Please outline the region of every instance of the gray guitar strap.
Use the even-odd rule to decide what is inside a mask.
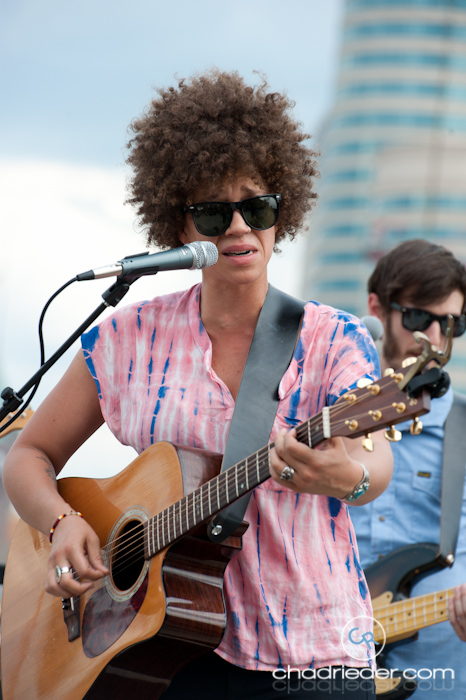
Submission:
[[[455,392],[452,407],[447,417],[444,430],[441,503],[440,538],[439,554],[449,566],[453,565],[459,529],[464,488],[466,457],[466,396],[459,394]]]
[[[234,411],[222,464],[222,472],[238,463],[268,444],[279,402],[278,389],[280,381],[291,361],[297,340],[303,313],[304,303],[269,285],[268,292],[260,314],[243,373]],[[236,530],[242,522],[250,496],[248,493],[224,509],[212,519],[207,530],[211,541],[221,542]]]

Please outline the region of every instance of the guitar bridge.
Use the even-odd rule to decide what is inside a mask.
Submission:
[[[80,627],[80,596],[67,599],[62,598],[62,606],[65,625],[66,625],[68,634],[68,641],[71,642],[80,637],[81,632]]]

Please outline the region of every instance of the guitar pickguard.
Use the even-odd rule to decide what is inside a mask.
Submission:
[[[123,601],[117,601],[110,596],[106,587],[101,588],[91,596],[85,607],[82,622],[82,633],[83,649],[86,656],[90,658],[96,657],[111,647],[126,630],[136,616],[144,600],[147,591],[148,581],[148,573],[133,597]]]

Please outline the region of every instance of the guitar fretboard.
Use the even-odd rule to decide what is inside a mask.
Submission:
[[[413,633],[422,628],[433,625],[448,619],[448,600],[454,596],[454,588],[406,599],[373,610],[373,617],[383,626],[386,636],[386,644],[393,638],[408,633]],[[379,643],[383,642],[383,633],[379,626],[374,625],[374,640]]]

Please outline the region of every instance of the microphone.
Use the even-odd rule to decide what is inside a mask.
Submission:
[[[155,274],[160,271],[186,269],[199,269],[210,266],[216,263],[218,259],[218,250],[213,242],[196,241],[180,247],[149,255],[148,252],[126,257],[114,264],[81,273],[76,277],[77,281],[85,281],[114,276],[130,277],[137,278],[141,276]]]
[[[383,325],[379,318],[372,316],[363,316],[360,320],[366,327],[374,341],[377,341],[382,339],[384,331]]]

